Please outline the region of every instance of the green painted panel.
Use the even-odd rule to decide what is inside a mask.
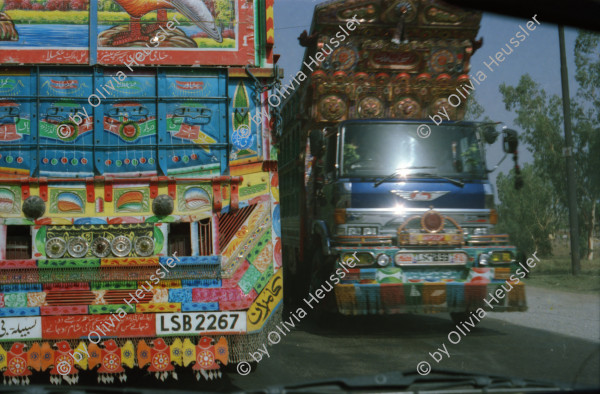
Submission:
[[[64,259],[42,260],[37,261],[38,268],[48,269],[49,268],[100,268],[101,263],[99,258],[84,258],[80,259]]]
[[[128,313],[135,313],[135,303],[130,306],[127,304],[111,304],[109,305],[91,305],[87,308],[90,314],[109,314],[113,313],[118,314],[117,310],[122,307],[124,311]]]
[[[91,284],[91,290],[113,290],[134,289],[138,288],[136,281],[112,281],[110,282],[96,282]]]

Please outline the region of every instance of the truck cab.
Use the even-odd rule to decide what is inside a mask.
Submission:
[[[516,248],[509,245],[508,235],[496,234],[494,229],[497,219],[492,188],[485,162],[485,142],[493,142],[499,134],[493,124],[458,121],[440,123],[399,120],[350,120],[339,123],[337,127],[311,131],[310,150],[315,157],[308,188],[314,190],[310,223],[313,236],[310,288],[315,289],[334,272],[348,263],[353,267],[335,288],[336,309],[343,314],[397,313],[447,311],[458,319],[484,305],[482,299],[488,292],[486,288],[505,281],[516,268]],[[525,310],[524,292],[515,292],[510,299],[493,310]],[[511,130],[505,133],[505,147],[508,153],[516,152],[516,140]]]

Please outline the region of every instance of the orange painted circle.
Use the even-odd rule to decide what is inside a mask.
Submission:
[[[119,369],[120,365],[120,359],[116,354],[112,353],[108,353],[103,359],[102,361],[103,367],[107,370],[111,372],[113,372]]]
[[[13,357],[9,362],[7,366],[7,368],[10,373],[14,375],[21,376],[25,371],[27,367],[27,363],[25,359],[21,357]]]
[[[131,125],[126,125],[123,129],[123,134],[126,136],[130,138],[136,135],[136,130],[135,126]]]
[[[202,350],[197,356],[197,363],[202,367],[206,368],[212,366],[214,362],[214,357],[213,353],[207,350]]]
[[[166,369],[169,363],[169,360],[166,354],[160,353],[156,353],[152,358],[152,366],[161,371]]]

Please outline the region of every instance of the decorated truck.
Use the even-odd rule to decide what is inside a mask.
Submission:
[[[273,0],[228,0],[212,2],[81,1],[68,10],[43,8],[51,2],[39,2],[34,10],[5,9],[0,24],[9,34],[0,37],[0,279],[0,373],[5,384],[27,384],[32,373],[47,374],[53,383],[77,383],[80,371],[96,371],[99,382],[125,381],[128,369],[144,370],[162,381],[187,370],[201,380],[219,377],[223,366],[244,364],[253,350],[266,340],[266,333],[281,320],[282,282],[276,141],[276,109],[266,105],[269,90],[278,77],[273,54]]]
[[[284,98],[280,164],[282,211],[282,230],[286,303],[292,304],[320,291],[320,296],[334,288],[317,307],[346,315],[449,312],[455,321],[463,321],[474,311],[525,311],[526,305],[523,282],[516,283],[517,251],[506,236],[493,231],[498,218],[494,206],[494,197],[485,162],[485,143],[493,143],[502,132],[505,152],[516,155],[518,139],[513,129],[500,130],[495,123],[464,122],[467,99],[477,77],[469,75],[471,55],[482,43],[475,40],[482,14],[450,7],[441,2],[426,0],[358,0],[328,2],[316,6],[310,33],[303,33],[298,40],[307,48],[298,77],[280,90]],[[510,286],[512,291],[495,305],[484,300],[500,286]],[[346,36],[336,34],[342,29],[350,33]]]

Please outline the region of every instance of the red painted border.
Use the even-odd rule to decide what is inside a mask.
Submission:
[[[0,270],[3,269],[16,269],[33,268],[37,268],[37,261],[33,259],[21,259],[19,260],[0,260]]]
[[[71,306],[40,306],[40,316],[69,315],[84,315],[88,313],[88,305],[75,305]]]

